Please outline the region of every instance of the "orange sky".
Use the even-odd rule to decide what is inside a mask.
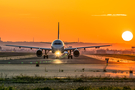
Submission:
[[[59,21],[60,23],[60,39],[64,41],[77,41],[79,37],[81,42],[106,43],[125,43],[129,44],[134,45],[135,38],[128,42],[124,41],[121,36],[124,31],[128,30],[132,32],[134,36],[135,34],[135,14],[134,10],[135,10],[134,0],[0,0],[0,37],[1,37],[3,41],[32,41],[34,36],[36,42],[37,41],[52,41],[57,38],[57,25]]]

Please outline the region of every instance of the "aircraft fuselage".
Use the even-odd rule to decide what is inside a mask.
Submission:
[[[52,51],[52,53],[54,53],[58,51],[62,53],[64,53],[64,42],[58,39],[56,40],[54,40],[51,45]]]

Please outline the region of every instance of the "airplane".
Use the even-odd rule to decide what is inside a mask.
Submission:
[[[59,39],[59,21],[58,23],[58,39],[54,40],[51,44],[51,48],[47,48],[39,47],[26,46],[12,45],[5,45],[8,46],[16,47],[23,48],[38,49],[36,52],[37,57],[41,57],[43,55],[44,60],[46,57],[48,60],[48,55],[46,54],[50,51],[52,51],[52,53],[55,53],[57,59],[58,58],[59,58],[61,54],[62,53],[66,53],[66,55],[68,51],[68,59],[72,58],[70,59],[74,58],[73,57],[74,54],[74,57],[79,57],[80,53],[78,49],[82,49],[82,47],[85,51],[85,48],[98,48],[103,47],[110,46],[112,45],[106,45],[94,46],[80,47],[69,48],[65,48],[64,42],[63,41]],[[43,49],[45,52],[44,56],[43,54]],[[71,53],[72,51],[73,53],[73,54],[72,56]]]

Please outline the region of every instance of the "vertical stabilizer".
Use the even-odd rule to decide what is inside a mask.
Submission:
[[[58,23],[58,40],[59,38],[59,21]]]

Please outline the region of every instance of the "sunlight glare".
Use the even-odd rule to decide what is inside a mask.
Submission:
[[[123,31],[122,37],[124,41],[128,41],[132,40],[133,36],[133,34],[129,31],[125,31],[124,33]]]
[[[57,64],[61,64],[63,62],[60,60],[56,59],[54,63]]]

